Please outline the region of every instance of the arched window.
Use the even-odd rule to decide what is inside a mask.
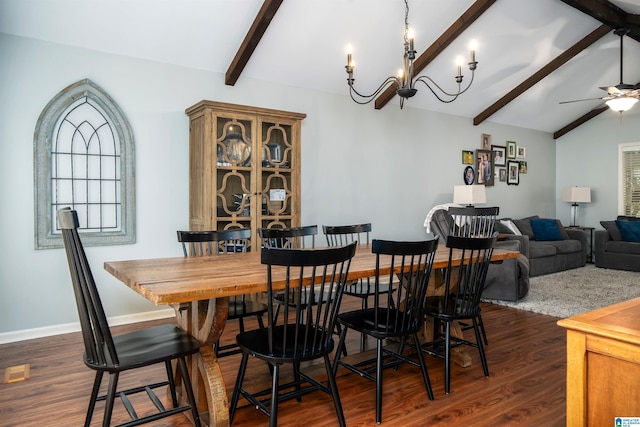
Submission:
[[[58,226],[56,213],[60,208],[69,207],[78,211],[80,226],[79,230],[83,235],[83,243],[88,246],[95,245],[127,244],[135,242],[134,193],[134,141],[128,121],[116,103],[100,88],[87,78],[64,89],[52,99],[42,112],[36,126],[34,146],[36,188],[35,195],[36,217],[36,249],[63,247],[61,234]]]

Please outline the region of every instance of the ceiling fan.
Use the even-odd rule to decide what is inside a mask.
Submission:
[[[559,102],[562,104],[585,101],[592,100],[606,100],[606,104],[613,110],[621,113],[630,109],[640,98],[640,84],[632,85],[623,83],[623,38],[630,31],[625,28],[615,29],[614,34],[620,37],[620,82],[618,85],[599,88],[607,92],[607,96],[602,97]]]

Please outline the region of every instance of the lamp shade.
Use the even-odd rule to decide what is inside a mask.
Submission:
[[[486,203],[486,194],[484,185],[454,185],[453,199],[453,203],[464,205],[472,205],[480,203]]]
[[[563,190],[562,201],[566,202],[577,203],[590,203],[591,201],[590,187],[579,187],[568,187]]]
[[[606,105],[611,109],[617,112],[623,112],[628,110],[633,107],[633,106],[639,99],[625,96],[620,96],[606,101]]]

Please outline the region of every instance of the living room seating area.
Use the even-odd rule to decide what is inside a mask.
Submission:
[[[526,296],[529,289],[529,278],[585,266],[587,257],[587,236],[582,230],[566,229],[558,219],[543,218],[536,215],[518,219],[503,218],[495,222],[495,230],[500,234],[496,249],[517,249],[522,254],[516,259],[506,260],[499,264],[491,264],[482,298],[516,301]],[[430,230],[444,242],[451,217],[445,209],[439,209],[433,213],[430,223]]]

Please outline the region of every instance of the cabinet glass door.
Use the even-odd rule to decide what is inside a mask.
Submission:
[[[292,200],[294,200],[293,187],[293,170],[298,159],[294,157],[293,134],[293,127],[291,123],[260,121],[261,172],[259,176],[259,188],[262,207],[262,216],[259,227],[268,228],[283,228],[292,226]]]
[[[255,185],[252,179],[253,147],[253,130],[255,126],[254,121],[228,117],[218,116],[216,124],[216,207],[217,229],[222,229],[252,227],[252,204]]]

